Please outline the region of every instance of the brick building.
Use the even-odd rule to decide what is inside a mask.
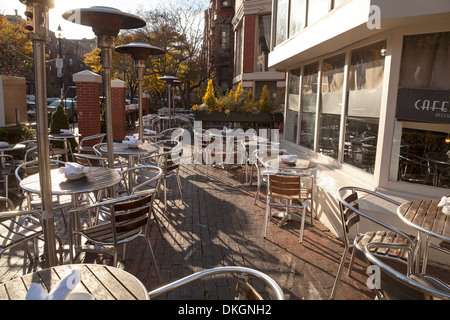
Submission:
[[[255,98],[259,96],[264,85],[267,85],[269,91],[273,98],[277,97],[281,98],[284,97],[285,83],[285,71],[268,68],[268,57],[271,50],[271,38],[272,0],[266,0],[250,1],[248,0],[236,0],[236,11],[232,21],[235,38],[235,53],[233,86],[236,88],[240,82],[244,90],[252,90],[255,94]]]
[[[216,86],[221,87],[225,92],[233,87],[234,57],[234,35],[232,25],[232,21],[234,14],[234,0],[210,0],[210,8],[205,11],[205,38],[204,42],[205,50],[205,57],[207,60],[207,73],[212,75]]]

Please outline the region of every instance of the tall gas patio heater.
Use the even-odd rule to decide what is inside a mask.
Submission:
[[[172,104],[172,87],[175,82],[179,80],[180,79],[174,76],[164,76],[157,79],[162,80],[168,85],[168,95],[169,115],[169,128],[172,128],[172,112],[173,106],[171,106]]]
[[[47,267],[51,267],[57,265],[56,247],[55,240],[56,240],[53,209],[52,202],[52,191],[50,171],[50,163],[48,129],[46,83],[45,48],[45,44],[48,40],[49,20],[49,9],[54,9],[54,0],[20,0],[21,3],[26,5],[25,15],[27,19],[25,28],[29,33],[33,44],[34,66],[35,79],[36,123],[38,157],[42,210],[42,218],[44,238],[44,256]]]
[[[143,120],[142,97],[142,85],[145,63],[148,56],[153,55],[157,55],[165,53],[163,49],[144,43],[136,42],[118,46],[115,49],[116,52],[123,53],[131,55],[135,62],[135,68],[137,69],[138,81],[138,94],[139,116],[139,139],[142,140],[143,136]]]
[[[115,46],[115,41],[118,34],[121,29],[132,29],[144,27],[147,23],[141,18],[114,8],[99,6],[95,6],[90,8],[84,8],[69,10],[62,14],[63,18],[71,22],[87,26],[91,26],[94,33],[97,37],[97,43],[99,48],[101,48],[102,64],[104,71],[103,79],[105,87],[106,109],[106,130],[108,154],[108,163],[110,168],[114,168],[113,136],[111,102],[111,77],[112,55],[112,50]]]

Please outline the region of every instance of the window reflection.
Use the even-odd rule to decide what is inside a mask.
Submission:
[[[349,67],[349,80],[348,105],[345,140],[344,162],[345,162],[369,172],[373,173],[375,162],[377,137],[381,100],[382,87],[384,72],[384,56],[382,53],[385,48],[385,41],[351,51],[351,64]]]
[[[321,96],[321,112],[319,120],[320,127],[319,134],[319,152],[323,153],[336,159],[338,158],[339,137],[341,112],[342,108],[344,68],[345,62],[345,55],[343,54],[336,57],[324,60],[322,69]]]
[[[288,78],[288,94],[286,120],[285,136],[286,140],[291,142],[296,143],[297,138],[298,118],[299,96],[300,74],[300,68],[289,71]]]
[[[301,145],[310,149],[314,149],[314,141],[315,123],[316,115],[318,74],[319,66],[319,62],[305,66],[304,71],[302,86],[301,120],[300,135],[300,145]]]
[[[288,12],[289,0],[277,0],[277,7],[276,28],[276,45],[278,45],[287,39]]]

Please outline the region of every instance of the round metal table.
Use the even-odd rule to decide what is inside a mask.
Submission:
[[[70,293],[90,293],[96,300],[149,300],[148,292],[144,284],[133,275],[123,270],[106,265],[92,264],[83,264],[75,265],[71,265],[61,265],[27,274],[7,282],[0,285],[0,300],[25,300],[29,288],[32,283],[40,283],[49,292],[64,276],[70,269],[77,268],[81,271],[80,283]]]

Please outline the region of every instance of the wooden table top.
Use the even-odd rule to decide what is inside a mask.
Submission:
[[[51,170],[52,193],[56,195],[63,195],[76,194],[90,192],[99,190],[113,186],[121,181],[121,175],[116,170],[102,167],[91,167],[91,171],[83,178],[76,180],[66,180],[64,173],[59,172],[59,169],[55,169]],[[20,186],[26,191],[34,193],[40,193],[40,179],[38,173],[25,178],[20,182]]]
[[[397,212],[398,216],[407,224],[418,230],[450,242],[450,217],[442,212],[442,207],[437,206],[440,200],[416,200],[404,203],[398,207]]]
[[[148,291],[141,281],[131,274],[123,270],[109,266],[94,264],[80,264],[76,265],[62,265],[27,274],[2,284],[0,284],[0,300],[24,300],[31,283],[40,283],[49,292],[65,275],[71,268],[77,268],[81,271],[80,283],[73,289],[72,293],[79,292],[90,293],[97,300],[149,300]]]

